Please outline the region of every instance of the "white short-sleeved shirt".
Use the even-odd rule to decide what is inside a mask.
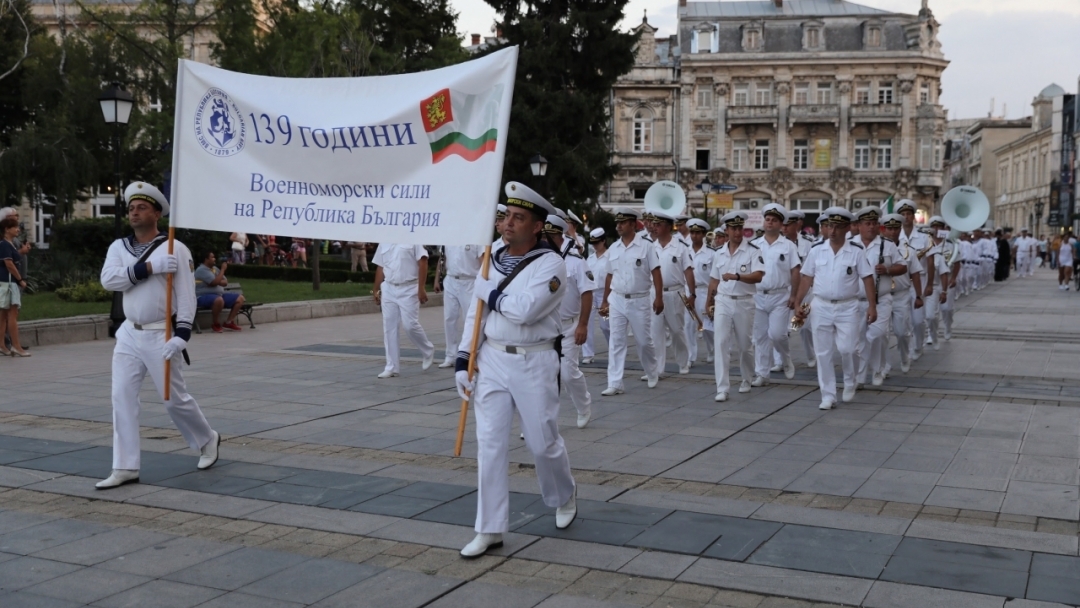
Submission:
[[[738,296],[755,295],[757,286],[744,282],[731,280],[725,282],[722,278],[724,274],[750,274],[760,271],[765,272],[765,264],[760,249],[744,239],[733,253],[730,248],[730,244],[725,244],[715,252],[710,277],[720,281],[717,291],[717,295],[728,296]]]
[[[693,267],[694,271],[696,291],[701,292],[707,291],[711,276],[712,267],[716,250],[703,245],[696,253],[691,249]]]
[[[873,267],[869,262],[862,246],[847,239],[844,244],[838,251],[834,252],[829,241],[823,241],[813,246],[802,267],[801,274],[815,279],[813,287],[815,296],[828,300],[844,300],[858,297],[862,289],[863,278],[873,275]]]
[[[692,263],[690,249],[684,245],[680,238],[672,237],[665,247],[658,242],[653,243],[660,263],[664,287],[686,286],[685,270],[692,267]]]
[[[601,292],[599,297],[602,297],[602,290],[605,288],[608,271],[607,266],[607,250],[599,256],[596,254],[595,250],[589,257],[587,261],[591,278],[596,283],[596,290]],[[595,304],[599,306],[599,300]]]
[[[755,285],[758,292],[776,290],[791,286],[791,271],[802,264],[797,245],[785,237],[779,236],[771,245],[763,235],[752,243],[758,247],[764,260],[765,274],[761,282]]]
[[[871,273],[878,285],[878,293],[888,293],[893,290],[892,277],[882,276],[879,281],[874,269],[879,262],[888,267],[900,263],[907,264],[902,258],[896,245],[878,235],[871,243],[867,244],[862,241],[861,237],[853,242],[864,247],[865,257],[871,268]],[[860,286],[859,298],[866,298],[865,287],[860,281]]]
[[[923,274],[924,270],[924,262],[933,250],[932,247],[927,253],[921,261],[918,257],[917,251],[908,248],[906,260],[901,251],[901,260],[906,266],[906,272],[902,275],[892,277],[893,285],[893,291],[903,291],[911,289],[912,284],[911,274]],[[925,288],[925,277],[922,277],[924,290]]]
[[[585,260],[572,251],[564,257],[567,276],[565,292],[560,307],[561,320],[565,321],[581,315],[581,294],[596,289],[595,281],[590,277],[591,273]]]
[[[418,261],[428,256],[426,249],[420,245],[406,245],[386,243],[380,243],[372,261],[376,265],[382,268],[384,280],[391,284],[400,284],[418,281]]]
[[[621,238],[612,244],[606,253],[608,274],[611,275],[611,291],[621,295],[646,293],[653,287],[652,270],[661,266],[651,239],[636,235],[629,245],[625,245]]]
[[[485,248],[480,245],[464,245],[462,246],[448,246],[444,247],[445,271],[446,276],[475,279],[481,268],[481,262]]]
[[[1063,239],[1058,254],[1058,258],[1059,266],[1064,265],[1071,265],[1073,262],[1073,247],[1076,242],[1075,238],[1071,237],[1067,239]]]

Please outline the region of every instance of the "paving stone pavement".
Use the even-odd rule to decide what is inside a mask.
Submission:
[[[604,399],[604,353],[586,371],[594,399],[594,422],[580,431],[565,403],[562,427],[582,491],[579,521],[565,531],[555,531],[550,510],[541,505],[524,445],[512,451],[512,532],[503,551],[480,562],[462,562],[454,551],[468,540],[475,509],[475,446],[468,431],[464,458],[450,459],[459,405],[448,369],[422,373],[407,344],[402,376],[382,382],[373,377],[383,367],[377,315],[274,324],[236,335],[203,335],[191,344],[195,364],[184,373],[213,425],[226,436],[221,464],[198,473],[148,382],[143,390],[144,483],[108,493],[94,493],[91,480],[108,473],[110,435],[108,342],[37,348],[33,359],[3,363],[20,369],[0,407],[0,488],[0,516],[0,605],[354,606],[493,605],[803,606],[815,601],[849,605],[1037,605],[1042,602],[1080,603],[1077,525],[1080,514],[1080,393],[1062,362],[1079,349],[1080,333],[1069,333],[1075,305],[1044,274],[995,286],[960,301],[956,337],[877,390],[865,390],[833,412],[820,412],[811,369],[720,405],[712,401],[712,378],[706,373],[666,377],[654,391],[630,380],[627,394]],[[440,308],[420,313],[426,328],[441,327]]]

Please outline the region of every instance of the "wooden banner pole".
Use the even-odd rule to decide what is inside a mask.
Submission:
[[[483,322],[484,307],[486,303],[478,298],[476,305],[476,312],[474,316],[474,325],[468,367],[468,377],[471,382],[475,375],[476,361],[477,357],[476,353]],[[468,414],[469,399],[462,400],[457,436],[454,451],[455,458],[461,455]],[[481,276],[486,280],[489,275],[489,271],[491,251],[490,245],[485,248],[482,264]]]
[[[168,342],[172,336],[172,318],[173,282],[175,273],[171,273],[166,276],[165,330],[165,341]],[[170,401],[171,373],[171,360],[165,360],[164,389],[163,391],[164,401]],[[168,232],[168,254],[173,256],[174,252],[175,229],[170,225]]]

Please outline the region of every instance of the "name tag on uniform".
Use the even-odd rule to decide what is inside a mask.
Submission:
[[[780,254],[779,259],[781,261],[785,261],[785,256],[784,254]]]
[[[636,262],[636,266],[642,266],[642,259],[637,259]]]
[[[852,267],[848,267],[847,270],[847,274],[849,275],[853,274],[853,269]]]
[[[677,264],[678,262],[677,256],[673,256],[672,258],[672,262]]]

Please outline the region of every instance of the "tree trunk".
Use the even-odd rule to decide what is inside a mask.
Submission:
[[[309,261],[311,265],[312,273],[312,283],[313,291],[319,291],[321,287],[320,266],[320,260],[322,241],[319,239],[313,239]]]

